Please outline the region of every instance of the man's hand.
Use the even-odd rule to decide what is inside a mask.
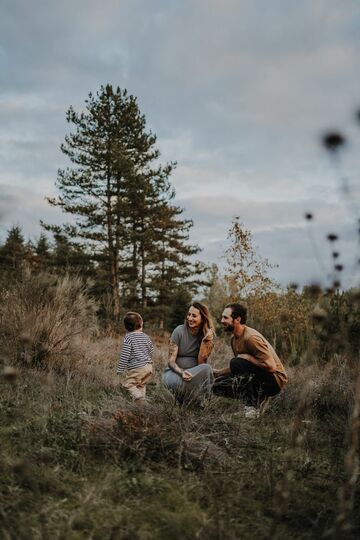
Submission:
[[[185,382],[189,382],[193,377],[191,373],[189,371],[185,370],[182,373],[182,378]]]
[[[227,368],[217,369],[213,369],[213,374],[215,378],[215,379],[220,377],[224,375],[229,375],[231,372],[229,367],[225,367]]]

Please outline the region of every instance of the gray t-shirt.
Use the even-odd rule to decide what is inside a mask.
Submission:
[[[195,358],[197,359],[201,343],[202,337],[200,332],[196,335],[191,334],[190,330],[184,323],[175,328],[171,336],[171,341],[178,346],[178,357]]]

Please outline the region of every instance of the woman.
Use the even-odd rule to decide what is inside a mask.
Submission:
[[[210,394],[213,382],[213,376],[212,369],[206,362],[213,348],[215,334],[213,325],[208,308],[204,305],[198,302],[194,302],[189,309],[186,318],[185,323],[176,327],[171,336],[170,341],[168,365],[163,375],[163,381],[166,387],[175,394],[179,401],[187,400],[192,397],[200,400],[204,397]]]

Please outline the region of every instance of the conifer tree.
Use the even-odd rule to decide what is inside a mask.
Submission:
[[[19,270],[22,266],[26,258],[29,256],[30,250],[25,244],[24,237],[20,226],[13,226],[8,230],[8,234],[4,244],[0,248],[0,265],[3,269],[15,271]]]
[[[160,213],[172,207],[172,215],[163,226],[188,230],[191,223],[180,219],[181,210],[170,206],[173,192],[168,180],[175,163],[163,165],[158,164],[159,152],[155,147],[156,136],[146,129],[145,116],[141,114],[135,97],[118,88],[114,91],[111,85],[106,85],[95,95],[89,94],[85,111],[77,114],[71,106],[67,114],[67,120],[76,130],[66,136],[61,151],[70,158],[72,166],[58,171],[57,186],[60,193],[58,197],[48,199],[52,205],[61,207],[64,212],[73,216],[72,222],[61,227],[44,224],[45,228],[81,245],[102,271],[106,263],[108,276],[106,281],[111,285],[114,323],[118,321],[120,313],[120,286],[131,301],[140,301],[145,307],[155,264],[158,264],[158,246],[162,243],[159,239],[165,232],[158,227]],[[180,236],[177,241],[177,248],[184,256],[193,250],[181,242]],[[182,240],[187,241],[187,233]]]

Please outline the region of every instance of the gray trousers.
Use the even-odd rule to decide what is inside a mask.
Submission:
[[[184,381],[181,376],[173,371],[169,368],[165,369],[162,379],[165,386],[179,398],[184,399],[193,397],[198,399],[199,398],[210,395],[214,379],[211,367],[207,364],[197,364],[197,360],[193,358],[181,357],[175,362],[183,369],[185,369],[192,374],[192,379],[189,381]]]

